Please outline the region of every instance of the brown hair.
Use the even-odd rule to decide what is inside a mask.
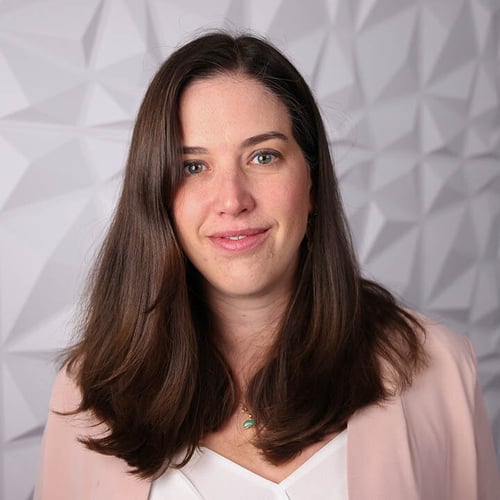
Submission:
[[[269,43],[251,35],[235,36],[219,32],[202,36],[176,50],[161,67],[150,84],[138,114],[131,143],[122,193],[108,234],[90,278],[80,340],[67,352],[64,360],[83,394],[78,411],[89,411],[108,426],[109,434],[99,438],[82,438],[88,447],[98,452],[123,457],[137,474],[150,478],[172,464],[176,453],[184,452],[179,465],[185,464],[204,435],[220,428],[235,410],[239,399],[231,371],[214,342],[214,321],[200,290],[198,274],[186,258],[176,238],[171,211],[173,198],[181,181],[182,165],[178,104],[182,92],[191,81],[233,71],[255,78],[282,100],[291,116],[293,133],[304,154],[310,169],[314,210],[301,251],[296,289],[278,330],[276,340],[263,367],[256,374],[248,387],[248,403],[259,424],[254,444],[274,463],[285,462],[307,445],[343,428],[356,410],[385,399],[408,386],[424,359],[418,321],[396,303],[391,294],[380,286],[361,277],[346,222],[322,118],[309,88],[292,64]]]

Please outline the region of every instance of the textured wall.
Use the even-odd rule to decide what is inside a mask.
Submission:
[[[500,450],[500,85],[500,3],[496,0],[348,0],[305,2],[301,0],[204,1],[200,0],[57,0],[53,1],[5,0],[0,2],[0,318],[1,359],[0,386],[1,494],[3,499],[29,499],[54,370],[51,360],[56,349],[68,343],[74,309],[85,271],[106,226],[117,193],[134,116],[147,82],[161,60],[196,29],[219,26],[248,29],[267,35],[295,61],[314,89],[328,123],[345,200],[365,272],[387,284],[410,304],[471,338],[478,354],[480,375],[494,429],[496,445]]]

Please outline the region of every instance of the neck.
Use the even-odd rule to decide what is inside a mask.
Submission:
[[[210,296],[210,305],[215,314],[218,323],[219,339],[219,346],[233,372],[240,390],[244,395],[248,382],[258,369],[269,351],[276,337],[276,330],[287,306],[289,298],[284,293],[270,297],[246,298],[221,296],[213,292]]]

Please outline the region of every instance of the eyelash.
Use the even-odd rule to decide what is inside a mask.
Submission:
[[[250,158],[250,163],[264,166],[269,165],[273,163],[283,157],[280,153],[274,150],[259,150],[252,154]],[[204,162],[199,160],[190,160],[184,162],[183,167],[185,175],[196,175],[200,173],[206,169],[206,166]],[[272,157],[271,161],[267,163],[259,163],[256,161],[258,157],[264,157],[266,156]],[[202,169],[196,172],[188,171],[193,167],[201,167]]]

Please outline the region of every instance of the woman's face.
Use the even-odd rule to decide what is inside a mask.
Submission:
[[[260,83],[246,76],[229,74],[195,81],[186,88],[180,101],[180,117],[182,132],[184,168],[184,178],[174,200],[173,212],[176,231],[184,252],[206,281],[208,293],[226,297],[257,297],[272,294],[289,294],[297,267],[300,244],[305,234],[308,216],[311,208],[309,170],[301,150],[293,136],[290,117],[284,104]]]

